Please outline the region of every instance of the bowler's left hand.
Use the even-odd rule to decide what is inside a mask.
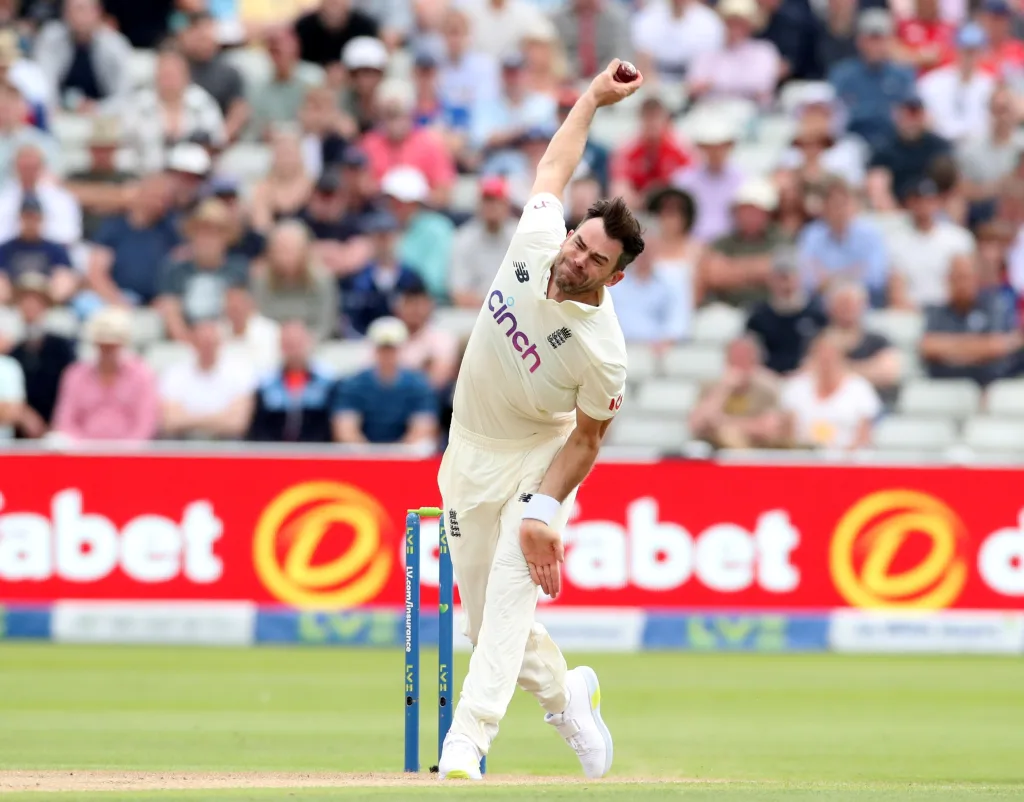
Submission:
[[[559,533],[538,519],[525,519],[521,522],[520,533],[521,547],[530,571],[531,578],[550,598],[556,598],[560,590],[560,565],[564,560],[564,547]]]

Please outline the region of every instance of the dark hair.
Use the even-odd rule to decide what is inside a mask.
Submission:
[[[679,213],[683,221],[684,232],[690,232],[696,216],[696,204],[692,196],[686,191],[672,187],[665,187],[656,190],[647,197],[647,211],[655,214],[660,213],[666,201],[673,200],[677,201],[679,205]]]
[[[622,271],[643,252],[645,247],[642,228],[622,198],[618,197],[609,200],[600,200],[593,204],[580,222],[580,227],[589,219],[600,219],[603,223],[606,234],[611,238],[616,240],[622,245],[623,251],[616,266],[616,270]]]

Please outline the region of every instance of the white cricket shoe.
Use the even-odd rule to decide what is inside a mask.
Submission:
[[[481,756],[475,744],[467,736],[449,734],[445,738],[438,768],[439,775],[442,780],[446,779],[481,780],[482,776],[480,769]]]
[[[578,756],[586,777],[592,779],[603,777],[611,768],[613,757],[613,744],[611,734],[603,722],[600,713],[600,688],[596,673],[590,667],[580,666],[567,672],[566,679],[569,698],[566,709],[560,714],[546,714],[545,720],[555,727]]]

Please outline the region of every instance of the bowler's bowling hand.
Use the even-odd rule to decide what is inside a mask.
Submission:
[[[522,550],[530,571],[531,578],[549,597],[556,598],[560,590],[560,565],[564,559],[564,548],[559,533],[538,519],[523,519],[520,529],[520,540]]]

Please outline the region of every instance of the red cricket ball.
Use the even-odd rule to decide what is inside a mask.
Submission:
[[[627,61],[622,61],[618,67],[614,75],[614,79],[618,82],[629,83],[636,80],[638,72],[635,66],[631,63]]]

